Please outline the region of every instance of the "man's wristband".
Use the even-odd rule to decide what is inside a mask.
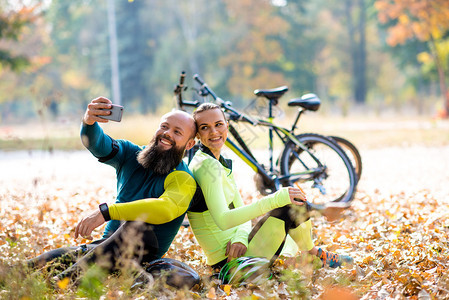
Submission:
[[[109,212],[109,209],[107,203],[103,203],[99,205],[99,208],[101,213],[105,220],[105,221],[109,221],[111,220]]]

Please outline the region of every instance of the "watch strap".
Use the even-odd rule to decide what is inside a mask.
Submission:
[[[105,220],[105,221],[109,221],[111,220],[109,212],[109,209],[107,203],[103,203],[99,205],[99,208],[101,213]]]

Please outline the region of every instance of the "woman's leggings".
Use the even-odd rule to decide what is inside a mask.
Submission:
[[[257,256],[271,258],[272,262],[279,256],[284,246],[288,234],[292,237],[300,249],[305,248],[312,248],[308,245],[313,245],[309,240],[311,241],[310,230],[308,226],[302,227],[309,219],[309,214],[307,208],[302,206],[287,205],[273,210],[266,214],[253,228],[248,237],[248,249],[244,256]]]
[[[309,213],[308,209],[305,206],[287,205],[273,210],[264,215],[256,224],[252,229],[248,237],[248,247],[245,256],[262,257],[271,258],[271,264],[279,256],[286,242],[287,234],[291,236],[294,241],[301,250],[309,250],[313,247],[313,243],[311,239]],[[211,267],[219,271],[226,263],[227,259],[224,260]]]

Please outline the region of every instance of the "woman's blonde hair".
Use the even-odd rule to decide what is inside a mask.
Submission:
[[[222,113],[225,120],[226,120],[226,117],[224,113],[221,109],[219,105],[212,103],[206,102],[208,103],[202,103],[193,113],[193,117],[196,123],[197,118],[197,114],[202,112],[214,109],[219,109]]]

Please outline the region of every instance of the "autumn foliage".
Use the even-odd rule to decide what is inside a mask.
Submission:
[[[407,40],[415,37],[423,41],[427,41],[431,39],[437,39],[443,36],[449,29],[449,7],[446,0],[426,0],[422,1],[406,0],[376,0],[375,7],[378,11],[378,17],[381,23],[385,23],[391,20],[396,20],[395,25],[388,28],[390,34],[387,41],[390,45],[402,44]]]
[[[433,62],[438,72],[440,91],[445,100],[444,109],[437,114],[445,119],[449,114],[449,95],[447,87],[446,76],[449,69],[448,60],[449,55],[448,44],[446,36],[449,31],[449,6],[447,0],[423,0],[419,1],[409,0],[377,0],[374,5],[378,12],[378,18],[381,23],[386,23],[393,20],[393,25],[388,27],[388,32],[387,43],[393,47],[399,44],[405,44],[407,40],[416,39],[421,41],[428,42],[431,53],[422,53],[418,56],[418,60],[424,64],[430,60]]]
[[[449,257],[448,244],[449,222],[447,218],[447,190],[444,163],[449,154],[447,146],[433,148],[419,147],[362,151],[366,168],[351,209],[346,212],[343,219],[330,223],[318,215],[313,220],[315,243],[331,251],[347,253],[354,257],[356,264],[338,269],[321,268],[318,262],[307,255],[277,260],[273,269],[274,276],[264,284],[239,287],[223,285],[210,276],[214,273],[205,263],[205,258],[190,229],[182,227],[166,256],[185,262],[200,274],[203,280],[202,284],[191,291],[171,289],[159,281],[146,289],[131,290],[132,278],[111,276],[105,281],[98,280],[98,273],[94,270],[88,274],[90,284],[84,283],[77,289],[62,281],[57,292],[47,285],[44,272],[28,273],[23,269],[9,269],[22,260],[61,246],[76,245],[87,241],[73,239],[73,230],[82,215],[93,209],[102,201],[113,201],[115,194],[115,174],[112,168],[99,164],[89,153],[49,155],[31,154],[30,158],[18,163],[9,156],[7,160],[0,161],[2,168],[9,171],[0,175],[3,183],[0,188],[0,298],[25,299],[60,297],[85,298],[105,297],[111,299],[178,298],[239,299],[246,297],[253,299],[378,299],[382,298],[413,299],[447,299],[449,295]],[[249,189],[252,183],[242,184],[242,191],[245,201],[250,202],[260,197]],[[248,181],[248,174],[241,174],[239,183]],[[102,227],[94,232],[99,238]],[[430,181],[429,174],[439,174]],[[383,168],[384,164],[390,167],[388,172]]]

